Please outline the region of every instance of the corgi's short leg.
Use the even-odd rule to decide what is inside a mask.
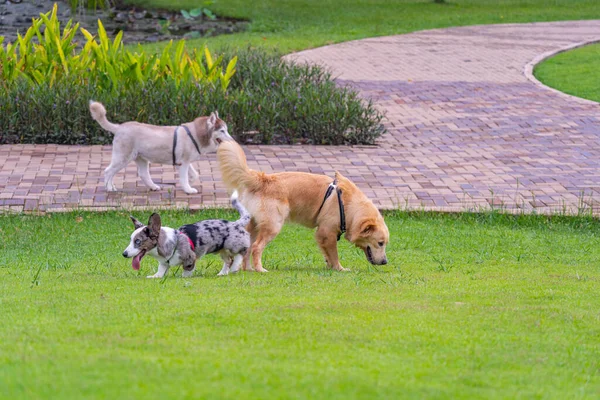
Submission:
[[[159,263],[158,272],[153,275],[147,276],[147,278],[162,278],[167,273],[169,269],[169,265],[161,263]]]
[[[223,261],[223,266],[222,270],[218,273],[218,276],[221,276],[228,275],[232,262],[231,257],[227,254],[225,253],[221,253],[221,257]]]
[[[239,271],[244,258],[245,257],[240,254],[236,254],[233,259],[229,272],[231,273],[235,273]]]

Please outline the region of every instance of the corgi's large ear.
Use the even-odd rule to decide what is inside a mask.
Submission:
[[[150,232],[150,236],[153,237],[158,237],[161,227],[161,219],[159,215],[160,214],[154,213],[149,217],[148,227]]]
[[[132,216],[130,216],[130,218],[134,225],[135,229],[141,228],[145,225],[141,223],[141,222],[134,217]]]
[[[214,112],[212,113],[211,113],[207,121],[208,128],[211,129],[215,126],[218,116]]]

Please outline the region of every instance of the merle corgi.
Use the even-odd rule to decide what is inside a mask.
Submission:
[[[206,254],[219,253],[224,263],[219,276],[237,272],[240,268],[243,258],[250,246],[250,236],[245,228],[251,220],[250,214],[238,200],[238,194],[236,190],[231,197],[232,206],[239,212],[241,218],[236,221],[218,220],[206,220],[182,226],[177,229],[162,226],[159,214],[155,213],[151,214],[147,227],[134,217],[130,217],[135,227],[130,243],[123,253],[125,258],[132,258],[132,268],[139,271],[141,259],[147,254],[152,256],[159,262],[158,271],[147,278],[162,278],[172,266],[183,265],[183,277],[191,277],[194,270],[196,261]]]

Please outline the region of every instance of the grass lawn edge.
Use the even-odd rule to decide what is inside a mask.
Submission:
[[[541,54],[525,65],[524,70],[525,77],[538,86],[551,91],[570,100],[585,104],[600,104],[600,102],[564,92],[545,83],[546,81],[539,80],[536,76],[536,68],[546,61],[560,54],[591,45],[600,43],[600,35],[599,37],[585,41],[573,44],[557,49],[552,50]]]

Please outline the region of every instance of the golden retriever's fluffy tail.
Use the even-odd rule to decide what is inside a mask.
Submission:
[[[260,181],[258,177],[258,173],[249,169],[247,163],[245,155],[241,147],[233,140],[231,141],[223,141],[219,146],[217,153],[218,159],[223,180],[228,188],[241,190],[243,189],[254,190],[258,189],[260,185]]]
[[[94,120],[98,122],[102,128],[114,134],[116,134],[120,125],[111,123],[106,117],[106,109],[101,103],[90,100],[89,108],[92,116]]]

